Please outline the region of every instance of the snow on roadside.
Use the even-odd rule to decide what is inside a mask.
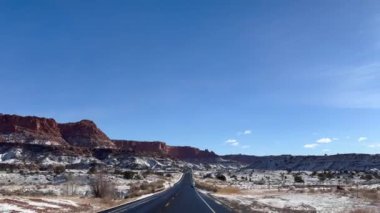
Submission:
[[[15,205],[4,203],[0,203],[0,206],[1,212],[16,212],[31,213],[35,213],[35,211],[30,210],[23,208],[21,208]]]
[[[42,198],[37,198],[15,197],[5,197],[0,199],[0,212],[24,212],[28,213],[41,212],[74,212],[77,210],[90,210],[90,206],[84,204],[80,204],[73,201],[64,199]]]
[[[59,206],[59,204],[64,205],[68,205],[78,207],[79,205],[75,202],[70,200],[54,199],[43,198],[40,200],[46,201],[52,203],[57,203]]]
[[[344,212],[348,210],[352,210],[358,208],[377,208],[368,202],[363,200],[350,197],[324,193],[325,194],[287,194],[265,195],[236,194],[228,194],[230,195],[213,193],[212,195],[217,198],[220,198],[246,206],[251,206],[252,208],[265,206],[280,209],[303,210],[308,210],[313,207],[317,212]],[[208,192],[203,191],[204,194]]]

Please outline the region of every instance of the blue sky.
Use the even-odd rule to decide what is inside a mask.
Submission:
[[[91,119],[113,139],[161,140],[173,145],[188,145],[213,150],[219,154],[240,153],[260,155],[279,154],[289,154],[380,153],[380,6],[380,2],[376,0],[352,1],[343,0],[309,1],[230,1],[145,0],[141,1],[30,1],[0,1],[0,112],[5,113],[51,117],[61,122]]]

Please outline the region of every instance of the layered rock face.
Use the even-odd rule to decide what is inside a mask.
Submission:
[[[63,138],[71,145],[76,146],[82,147],[97,148],[114,148],[115,146],[111,140],[109,139],[107,135],[103,133],[100,129],[99,130],[93,121],[87,120],[81,120],[83,121],[72,123],[66,123],[58,125]]]
[[[48,145],[67,146],[71,145],[74,146],[90,148],[113,148],[114,145],[110,139],[99,129],[96,126],[92,121],[84,120],[74,123],[59,124],[53,119],[44,118],[32,116],[24,116],[0,114],[0,142],[8,143],[31,144]]]
[[[57,124],[54,119],[41,118],[32,116],[28,116],[24,117],[15,115],[10,115],[0,114],[0,142],[15,143],[37,144],[46,145],[68,145],[62,137],[60,130]]]
[[[188,160],[195,159],[204,160],[218,157],[216,154],[207,150],[204,151],[193,147],[185,146],[170,146],[163,142],[155,141],[157,142],[143,142],[139,141],[117,140],[113,140],[117,148],[138,154],[155,155],[164,155],[172,158],[184,160]]]
[[[116,148],[130,152],[138,153],[143,154],[148,154],[152,155],[157,154],[162,155],[166,155],[167,153],[168,146],[163,142],[156,141],[152,142],[146,142],[127,140],[113,140],[114,145],[115,143]]]
[[[220,157],[213,152],[209,152],[208,150],[202,150],[192,147],[186,146],[180,147],[182,146],[171,146],[169,147],[168,148],[168,153],[171,157],[179,159],[185,159],[192,160],[190,159],[204,160],[208,160],[218,158],[216,157]]]

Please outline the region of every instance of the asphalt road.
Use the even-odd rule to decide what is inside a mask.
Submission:
[[[184,174],[181,180],[175,185],[171,188],[167,190],[147,198],[133,202],[128,204],[104,211],[101,213],[122,213],[126,212],[147,213],[153,213],[157,212],[164,213],[224,213],[232,212],[224,206],[216,202],[211,198],[197,191],[192,185],[193,180],[192,178],[192,174],[189,172]]]

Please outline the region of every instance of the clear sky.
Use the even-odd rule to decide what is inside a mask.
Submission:
[[[217,154],[242,153],[259,155],[278,154],[289,154],[380,153],[380,0],[328,0],[322,1],[234,0],[185,0],[87,1],[71,0],[59,1],[1,0],[0,5],[0,112],[5,113],[51,117],[61,122],[91,119],[110,137],[116,139],[161,140],[173,145],[187,145],[214,150]]]

